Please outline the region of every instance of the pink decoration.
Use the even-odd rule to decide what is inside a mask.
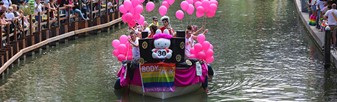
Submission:
[[[122,44],[126,44],[127,41],[128,43],[128,37],[125,35],[121,35],[119,39],[121,45]]]
[[[202,51],[200,51],[199,53],[198,51],[197,58],[200,60],[204,60],[206,58],[206,54]]]
[[[202,6],[202,2],[198,1],[197,0],[194,4],[195,8],[196,7]]]
[[[192,4],[189,4],[189,6],[187,10],[187,13],[190,15],[194,14],[193,13],[195,8],[194,7]]]
[[[176,1],[174,0],[166,0],[170,6],[171,5]]]
[[[164,16],[167,12],[167,8],[164,6],[160,6],[159,8],[159,12],[161,16]]]
[[[117,57],[119,61],[123,61],[127,59],[126,58],[125,55],[121,54],[120,53]]]
[[[207,57],[211,57],[215,54],[214,53],[212,49],[208,49],[205,53]]]
[[[203,8],[208,9],[210,4],[208,0],[204,0],[203,2],[202,0],[202,4]],[[207,10],[206,11],[207,13]]]
[[[149,2],[146,4],[146,8],[147,12],[151,12],[155,7],[155,4],[153,2]]]
[[[143,11],[143,6],[141,5],[137,5],[135,8],[135,12],[141,14]]]
[[[199,43],[198,43],[194,45],[194,49],[196,54],[200,52],[201,50],[202,52],[202,45]]]
[[[112,45],[115,49],[119,46],[120,42],[120,41],[116,39],[112,41]]]
[[[164,7],[168,8],[170,7],[170,5],[167,1],[163,1],[162,4],[162,6],[166,6]]]
[[[189,5],[187,1],[183,1],[182,3],[181,1],[180,7],[183,9],[181,10],[187,11],[187,10],[189,7]]]
[[[217,5],[215,4],[210,4],[209,9],[210,12],[216,12],[217,8]]]
[[[127,50],[127,48],[125,44],[120,44],[118,47],[118,51],[121,53],[128,51]]]
[[[113,50],[112,54],[117,57],[119,53],[120,52],[116,49],[114,50]]]
[[[128,12],[127,11],[123,4],[119,6],[119,11],[124,14],[124,13]]]
[[[215,16],[216,12],[207,12],[206,14],[208,18],[211,18]]]
[[[199,18],[205,15],[203,14],[205,13],[196,12],[196,17]]]
[[[132,2],[129,0],[125,0],[124,3],[124,7],[128,10],[130,8],[132,8]]]
[[[196,52],[194,48],[191,48],[190,51],[191,56],[192,54],[196,54]]]
[[[218,5],[218,1],[216,0],[210,0],[210,4],[214,4]]]
[[[143,25],[144,25],[144,21],[145,19],[143,15],[140,15],[140,18],[138,20],[138,24]]]
[[[206,58],[206,62],[208,63],[212,63],[214,61],[214,57],[212,56],[213,57]]]
[[[193,4],[193,0],[186,0],[189,4]]]
[[[173,36],[169,34],[159,33],[161,34],[155,34],[153,38],[154,39],[164,38],[165,39],[171,39]]]
[[[202,44],[204,52],[205,50],[206,52],[209,48],[210,50],[210,42],[206,41],[205,40]]]
[[[199,36],[198,34],[197,40],[199,43],[203,43],[204,42],[206,38],[204,34],[200,34]]]
[[[178,10],[178,12],[177,10],[175,15],[177,19],[182,20],[184,17],[184,12],[182,10]]]

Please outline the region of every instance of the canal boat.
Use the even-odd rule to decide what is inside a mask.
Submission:
[[[117,89],[121,89],[126,88],[132,91],[143,95],[148,96],[164,99],[187,94],[202,89],[206,91],[207,89],[207,81],[209,76],[213,75],[213,71],[208,64],[203,61],[196,59],[191,59],[185,58],[185,31],[177,31],[177,37],[168,37],[165,35],[160,35],[157,38],[156,36],[152,39],[145,38],[139,39],[140,59],[137,61],[122,61],[122,65],[117,75],[118,79],[116,81],[114,88]]]

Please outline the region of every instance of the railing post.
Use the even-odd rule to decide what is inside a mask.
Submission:
[[[330,60],[331,52],[330,53],[331,49],[330,47],[331,45],[331,33],[330,28],[328,25],[325,29],[326,33],[325,31],[325,36],[324,51],[324,66],[325,68],[329,68],[331,64]]]

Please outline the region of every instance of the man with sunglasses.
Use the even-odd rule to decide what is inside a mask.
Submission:
[[[158,27],[159,26],[157,17],[155,16],[152,17],[153,22],[152,23],[148,25],[148,29],[149,28],[153,25],[157,26]]]

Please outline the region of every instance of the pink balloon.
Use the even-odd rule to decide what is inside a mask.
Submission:
[[[193,0],[186,0],[189,4],[193,4]]]
[[[151,12],[155,7],[155,4],[153,2],[149,2],[146,4],[146,8],[147,12]]]
[[[192,54],[188,57],[192,59],[197,58],[194,54]]]
[[[213,49],[213,45],[211,43],[210,45],[210,49]]]
[[[127,60],[131,61],[133,59],[131,54],[131,56],[128,55],[126,59]]]
[[[119,11],[124,14],[124,13],[128,12],[127,11],[123,4],[119,6]]]
[[[204,16],[204,13],[196,12],[196,17],[199,18]]]
[[[113,50],[112,54],[117,57],[119,53],[120,52],[116,49],[114,50]]]
[[[178,12],[177,10],[175,15],[177,19],[182,20],[184,17],[184,12],[182,10],[178,10]]]
[[[215,54],[214,53],[212,49],[208,49],[205,53],[207,57],[211,57]]]
[[[127,59],[126,58],[125,55],[121,54],[120,53],[117,57],[119,61],[123,61]]]
[[[194,14],[193,13],[195,8],[194,7],[192,4],[189,4],[189,6],[187,10],[187,13],[190,15]]]
[[[202,2],[198,1],[197,0],[194,4],[195,8],[196,7],[202,6]]]
[[[138,21],[140,19],[141,15],[139,14],[133,14],[133,19],[131,20]]]
[[[207,12],[206,15],[208,18],[211,18],[215,16],[216,12]]]
[[[208,0],[204,0],[203,2],[202,0],[202,4],[203,8],[204,8],[208,9],[210,4]],[[207,10],[206,9],[206,11],[207,11]]]
[[[139,0],[139,3],[142,3],[146,0]]]
[[[132,20],[133,18],[133,14],[129,12],[125,14],[125,20],[128,22]]]
[[[121,35],[119,39],[121,45],[122,44],[126,44],[127,41],[128,43],[128,37],[125,35]]]
[[[136,7],[139,3],[140,4],[138,0],[131,0],[132,4],[132,7]]]
[[[183,1],[182,3],[181,1],[180,7],[183,9],[181,10],[187,11],[187,10],[189,7],[189,5],[187,1]]]
[[[211,57],[206,58],[206,63],[212,63],[214,61],[214,57],[213,56]]]
[[[124,7],[127,9],[132,8],[132,2],[129,0],[125,0],[124,3]]]
[[[206,56],[206,54],[202,51],[197,54],[197,58],[201,60],[205,60]]]
[[[144,21],[145,19],[143,15],[140,15],[140,17],[138,21],[138,24],[143,25],[144,25]]]
[[[194,50],[196,54],[200,52],[201,50],[202,52],[202,48],[203,48],[201,44],[199,43],[198,43],[194,45]]]
[[[196,54],[194,48],[191,48],[190,50],[190,54]]]
[[[159,11],[160,15],[163,16],[167,13],[167,8],[164,6],[160,6]]]
[[[118,51],[121,53],[128,51],[127,50],[127,48],[125,44],[120,44],[118,47]]]
[[[170,7],[170,5],[167,1],[163,1],[162,4],[162,6],[166,6],[164,7],[168,8]]]
[[[130,27],[134,27],[136,24],[136,22],[132,20],[128,22],[128,26]]]
[[[126,15],[122,15],[122,20],[125,24],[127,22],[126,17]]]
[[[204,8],[202,6],[198,6],[200,7],[197,7],[196,12],[199,13],[204,13]]]
[[[112,41],[112,45],[115,49],[119,46],[120,42],[120,41],[116,39]]]
[[[218,5],[218,1],[216,0],[210,0],[210,4],[214,4]]]
[[[216,12],[217,8],[218,8],[216,4],[210,4],[209,8],[209,12]]]
[[[210,42],[206,41],[205,40],[202,44],[204,52],[205,51],[206,51],[210,49]]]
[[[204,34],[200,34],[199,36],[198,34],[197,40],[199,43],[203,43],[204,42],[206,38]]]
[[[166,0],[171,6],[175,1],[176,0]]]
[[[135,8],[135,12],[139,13],[140,15],[143,11],[143,6],[141,5],[137,5]]]

